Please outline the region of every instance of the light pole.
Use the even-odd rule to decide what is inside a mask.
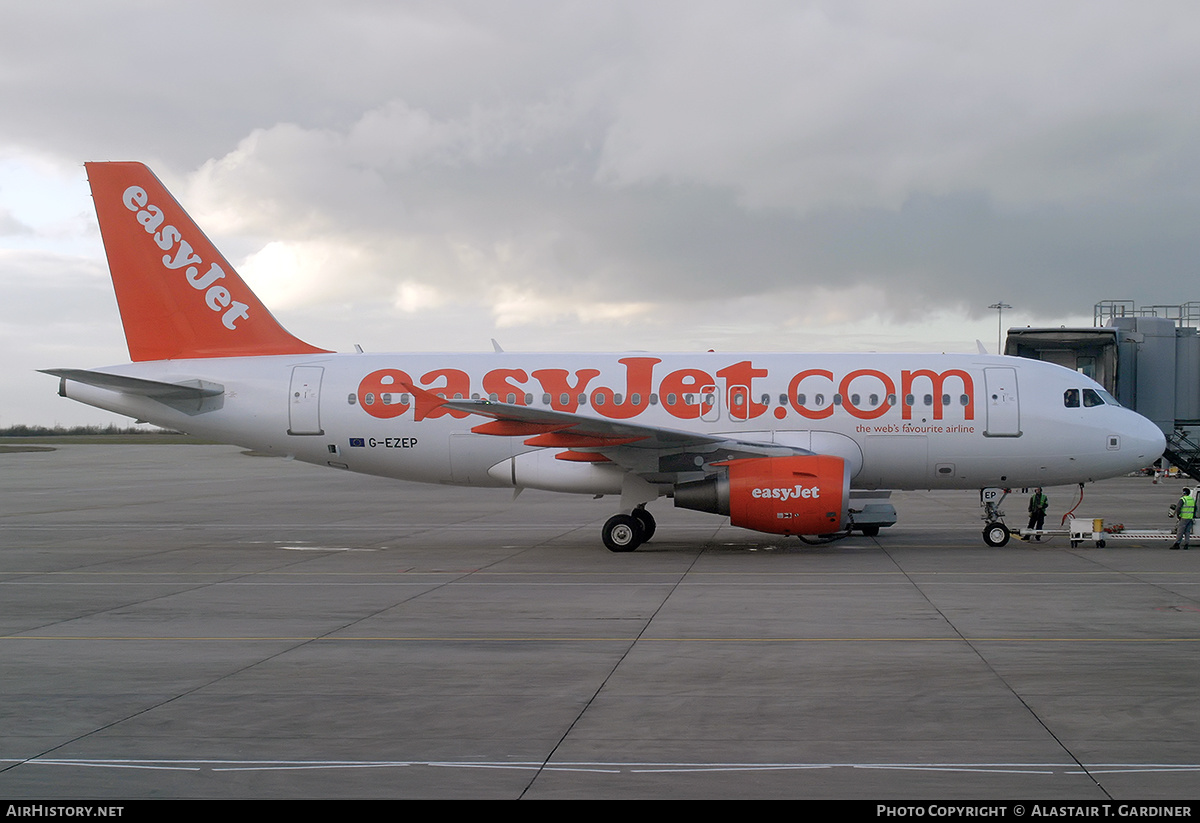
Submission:
[[[989,306],[988,308],[998,310],[998,316],[997,349],[997,354],[1003,354],[1001,341],[1002,329],[1002,315],[1004,309],[1011,309],[1012,306],[1003,302],[998,302]]]

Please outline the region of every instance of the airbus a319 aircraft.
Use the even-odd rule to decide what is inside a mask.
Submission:
[[[96,369],[53,369],[62,396],[171,429],[326,466],[405,480],[613,496],[621,503],[601,532],[611,551],[632,551],[654,534],[656,522],[645,506],[665,496],[680,507],[727,516],[733,525],[781,535],[873,534],[896,519],[876,519],[855,507],[851,489],[974,489],[1082,483],[1135,471],[1161,456],[1165,437],[1153,423],[1123,407],[1089,378],[1053,364],[1005,356],[924,354],[631,353],[339,354],[306,344],[281,326],[148,168],[138,163],[88,163],[87,171],[132,363]],[[1001,546],[1009,537],[1002,520],[986,526],[985,541]]]

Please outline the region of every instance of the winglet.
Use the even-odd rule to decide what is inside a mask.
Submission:
[[[326,353],[292,336],[276,320],[151,171],[143,164],[131,162],[85,163],[131,358],[136,361],[243,356]]]
[[[420,421],[428,417],[439,408],[445,405],[448,401],[444,398],[434,393],[411,384],[400,381],[399,385],[405,390],[413,394],[414,400],[414,421]]]

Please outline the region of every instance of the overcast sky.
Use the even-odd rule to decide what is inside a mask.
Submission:
[[[141,160],[151,166],[289,330],[313,344],[342,351],[488,350],[493,336],[508,350],[975,350],[976,338],[995,348],[998,299],[1012,304],[1004,325],[1090,324],[1095,301],[1127,298],[1145,304],[1200,300],[1200,6],[1193,2],[895,2],[506,1],[462,2],[45,2],[0,2],[0,344],[4,351],[0,425],[128,421],[55,396],[56,382],[35,368],[103,366],[128,360],[82,164],[92,160]]]

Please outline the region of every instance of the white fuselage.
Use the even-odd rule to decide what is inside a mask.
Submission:
[[[225,393],[202,409],[181,410],[144,396],[67,381],[65,393],[76,400],[207,438],[358,472],[425,482],[485,486],[512,486],[515,474],[495,468],[514,457],[541,451],[552,458],[555,450],[526,445],[523,438],[472,433],[485,418],[447,407],[422,417],[405,383],[451,399],[481,398],[674,431],[721,434],[846,458],[853,488],[972,488],[1080,483],[1127,473],[1152,463],[1163,452],[1163,434],[1149,420],[1118,406],[1085,376],[1044,362],[1003,356],[916,354],[585,354],[331,354],[212,358],[133,363],[105,368],[104,372],[170,383],[203,382],[221,385]],[[515,483],[562,491],[609,493],[613,486],[594,465],[557,460],[542,479]],[[1090,405],[1067,400],[1085,390],[1104,401]]]

